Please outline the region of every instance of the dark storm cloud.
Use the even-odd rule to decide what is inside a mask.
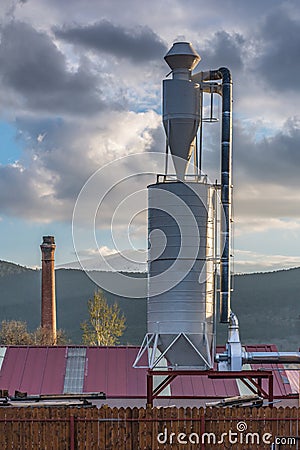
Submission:
[[[46,182],[41,174],[40,175],[30,169],[26,169],[17,165],[12,166],[0,166],[0,209],[1,213],[11,216],[21,217],[30,220],[37,220],[41,222],[48,222],[54,219],[60,220],[71,214],[72,209],[66,202],[63,204],[56,199],[54,194],[49,191],[48,193],[41,193],[40,186]]]
[[[85,133],[88,134],[86,123],[81,124],[76,121],[64,121],[60,119],[52,119],[42,120],[35,118],[22,117],[15,120],[19,130],[27,136],[30,140],[30,147],[37,158],[36,162],[31,162],[31,169],[37,172],[39,167],[45,169],[53,176],[49,182],[54,188],[56,199],[74,200],[86,180],[95,168],[87,153],[89,143]],[[42,142],[38,142],[37,137],[41,134],[45,136]]]
[[[266,220],[265,226],[269,219],[290,218],[300,219],[300,179],[299,175],[300,159],[300,121],[291,117],[273,136],[261,137],[260,133],[260,124],[250,127],[238,121],[234,122],[233,149],[233,176],[235,213],[239,221],[250,218],[259,224],[262,219]],[[206,142],[210,140],[214,142],[213,146],[204,146],[203,164],[204,172],[208,173],[211,180],[220,179],[220,147],[216,131],[211,129],[210,134],[207,138]],[[251,222],[247,224],[251,229]]]
[[[95,169],[93,162],[87,155],[87,145],[84,138],[84,126],[79,124],[70,122],[66,123],[59,119],[40,120],[32,117],[23,117],[16,120],[16,125],[26,141],[28,149],[27,164],[20,162],[12,165],[0,166],[0,213],[37,221],[70,220],[75,199],[86,180]],[[37,139],[39,135],[45,136],[40,143]]]
[[[104,20],[90,25],[80,26],[81,25],[70,27],[66,26],[61,29],[55,29],[55,35],[59,38],[75,44],[101,52],[109,53],[120,58],[127,58],[135,62],[142,62],[152,60],[158,60],[166,52],[167,48],[160,38],[148,27],[144,26],[139,26],[134,29],[126,28],[122,26],[118,26],[107,20]]]
[[[72,72],[67,69],[66,60],[64,56],[53,43],[49,36],[34,29],[29,25],[18,22],[11,22],[2,31],[0,50],[0,79],[5,87],[12,89],[14,93],[21,95],[26,107],[49,112],[78,114],[96,111],[104,107],[97,88],[97,80],[82,64],[77,71]]]
[[[300,159],[300,121],[296,118],[289,118],[281,128],[274,135],[263,137],[259,134],[259,125],[246,126],[237,120],[234,121],[233,132],[233,154],[234,178],[238,180],[239,184],[249,183],[272,184],[283,184],[290,187],[297,186],[300,190],[300,179],[299,175]],[[218,132],[216,129],[209,129],[209,133],[206,137],[206,142],[213,142],[213,146],[208,146],[209,151],[205,148],[204,160],[209,173],[219,167],[220,151],[220,136],[217,136]]]
[[[241,70],[243,67],[243,48],[246,42],[244,37],[240,34],[236,33],[231,34],[225,31],[218,31],[213,36],[213,37],[205,42],[204,49],[200,51],[203,62],[203,67],[213,69],[223,66],[229,67],[233,71]],[[197,48],[201,49],[200,44]]]
[[[258,49],[259,55],[254,63],[255,68],[268,84],[271,88],[283,91],[290,90],[299,90],[299,86],[296,81],[300,70],[300,60],[299,56],[300,42],[300,21],[289,16],[287,12],[283,10],[277,10],[266,18],[260,30]]]
[[[242,180],[261,183],[282,184],[287,186],[300,188],[299,168],[300,166],[300,121],[291,117],[275,135],[261,139],[256,139],[255,133],[247,131],[236,123],[235,129],[234,152],[234,158],[236,173],[242,183]]]
[[[156,128],[148,132],[151,136],[151,144],[147,150],[149,152],[157,152],[161,153],[165,148],[166,143],[165,142],[166,139],[164,130],[162,125],[161,125]]]

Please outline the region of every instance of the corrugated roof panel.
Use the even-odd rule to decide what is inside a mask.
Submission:
[[[210,379],[205,375],[201,376],[179,376],[173,381],[171,385],[171,389],[172,395],[178,396],[183,395],[193,395],[198,396],[213,397],[218,396],[223,398],[224,397],[239,395],[239,391],[235,380],[221,379]]]
[[[28,347],[26,360],[25,362],[19,390],[25,392],[35,395],[40,394],[46,361],[47,355],[47,348],[42,347],[38,348],[32,348]]]
[[[287,368],[286,372],[289,382],[291,386],[292,391],[294,394],[298,394],[300,389],[300,369],[295,364],[292,368],[292,370],[288,370]]]
[[[139,368],[133,368],[132,366],[136,358],[139,348],[135,347],[127,347],[124,349],[126,353],[126,363],[127,381],[126,392],[128,396],[132,396],[137,395],[138,397],[146,395],[146,378],[147,370]],[[140,362],[142,365],[146,365],[147,359],[146,354],[144,354]]]
[[[5,355],[6,351],[6,347],[0,347],[0,371],[1,369]]]
[[[86,361],[86,348],[81,347],[77,348],[69,347],[67,353],[67,357],[65,377],[64,384],[63,393],[82,393],[83,391],[84,378]]]
[[[56,347],[8,347],[5,356],[0,375],[0,383],[1,389],[8,389],[10,395],[14,394],[15,390],[26,392],[31,395],[62,393],[63,382],[65,371],[65,357],[64,359],[65,348]]]
[[[43,380],[41,388],[41,394],[54,394],[63,392],[64,380],[66,369],[66,360],[65,356],[66,350],[64,347],[49,347],[47,350],[47,357],[44,372]]]
[[[14,394],[15,390],[20,390],[20,386],[22,382],[22,377],[26,363],[26,360],[28,351],[28,347],[8,347],[5,356],[1,370],[0,381],[0,388],[8,390],[10,395]]]
[[[227,397],[239,395],[239,391],[238,386],[236,380],[224,379],[211,379],[204,375],[202,376],[178,376],[171,384],[171,391],[173,396],[188,395],[203,396],[212,398],[216,396],[222,397]],[[223,353],[226,347],[218,346],[217,349],[217,353]],[[215,364],[215,370],[217,367]]]
[[[91,347],[87,349],[87,365],[84,384],[84,392],[88,392],[103,391],[109,396],[113,397],[118,396],[122,397],[127,396],[137,397],[146,395],[146,369],[134,369],[132,365],[138,352],[139,348],[135,347],[110,347],[104,348]]]
[[[127,386],[124,382],[125,375],[127,366],[122,364],[124,361],[122,357],[122,353],[124,356],[124,350],[118,352],[118,349],[114,348],[110,348],[108,353],[109,357],[107,361],[107,366],[106,370],[108,371],[109,377],[108,381],[109,391],[114,393],[114,395],[119,396],[123,394],[121,393],[127,392]],[[122,391],[122,384],[124,389]],[[122,376],[119,375],[122,374]]]
[[[134,369],[132,365],[139,349],[138,347],[119,347],[33,347],[8,347],[5,355],[0,373],[0,388],[9,390],[10,395],[14,394],[15,390],[25,391],[29,394],[48,394],[62,393],[66,389],[72,389],[77,392],[97,392],[102,391],[106,393],[108,397],[146,397],[146,369]],[[189,395],[212,397],[227,397],[239,395],[238,386],[236,380],[220,379],[210,379],[206,376],[179,376],[171,383],[171,391],[174,396]],[[272,368],[274,375],[274,395],[279,396],[284,396],[292,392],[290,384],[286,384],[286,373],[281,365],[264,365],[255,365],[255,368]],[[247,351],[277,351],[275,346],[247,346]],[[66,366],[66,351],[69,356],[69,371],[65,380]],[[145,354],[143,364],[147,361]],[[72,370],[71,361],[74,365]]]
[[[91,347],[93,348],[87,348],[86,357],[86,368],[83,389],[84,392],[95,392],[100,391],[107,392],[107,380],[108,374],[106,369],[107,365],[106,358],[107,360],[107,353],[105,348]]]

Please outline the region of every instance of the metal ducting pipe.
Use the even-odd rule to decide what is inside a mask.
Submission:
[[[221,216],[221,250],[220,273],[220,323],[228,323],[231,309],[230,306],[231,282],[230,265],[230,256],[231,250],[230,246],[231,240],[231,200],[232,196],[231,189],[232,179],[231,181],[232,163],[232,79],[231,74],[228,68],[222,67],[217,70],[202,72],[202,81],[222,79],[222,127],[221,150],[221,202],[223,210]],[[195,82],[197,79],[197,74],[194,78]]]
[[[221,202],[223,210],[221,217],[221,252],[220,279],[220,323],[226,323],[229,321],[230,311],[231,278],[230,269],[230,255],[231,251],[230,247],[231,235],[231,193],[232,149],[232,81],[230,71],[226,68],[221,68],[217,71],[222,75],[222,135],[221,178]]]
[[[286,364],[290,363],[299,364],[300,362],[300,352],[243,352],[242,357],[243,363],[258,364],[264,363],[269,364],[276,364],[281,363]]]

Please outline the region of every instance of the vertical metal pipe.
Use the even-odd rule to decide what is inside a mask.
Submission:
[[[202,73],[201,78],[204,81],[218,79],[222,79],[222,126],[221,149],[221,204],[222,208],[221,217],[221,227],[220,284],[220,323],[229,323],[230,309],[231,277],[230,271],[231,237],[231,187],[232,183],[231,179],[232,165],[232,81],[231,74],[228,68],[222,67],[217,70],[213,70]]]
[[[200,120],[199,141],[199,154],[198,159],[199,173],[201,176],[202,164],[202,157],[203,139],[203,92],[201,89],[200,98],[201,105],[200,108],[200,115],[201,113]]]
[[[231,178],[232,166],[232,81],[230,71],[223,67],[218,70],[222,77],[222,139],[221,146],[222,150],[221,163],[221,202],[223,210],[221,216],[221,244],[220,279],[220,323],[229,323],[230,309],[231,277],[230,270],[230,255],[231,251],[230,247],[231,239],[231,188],[232,182]]]
[[[168,158],[169,142],[169,138],[168,138],[170,131],[170,121],[168,121],[168,133],[166,137],[166,145],[165,162],[165,179],[166,179],[168,172]]]

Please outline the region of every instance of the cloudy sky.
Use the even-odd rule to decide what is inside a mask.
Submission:
[[[173,0],[144,2],[136,0],[73,0],[67,3],[56,0],[1,0],[0,8],[0,259],[32,266],[40,266],[39,246],[43,234],[55,235],[58,246],[56,254],[57,263],[62,264],[76,259],[72,238],[72,216],[76,200],[88,179],[100,169],[99,183],[104,185],[117,171],[122,179],[121,167],[112,164],[120,158],[137,153],[164,152],[164,137],[161,124],[161,81],[169,71],[162,57],[175,40],[191,41],[203,59],[196,70],[216,69],[221,66],[230,67],[234,82],[234,229],[235,267],[238,272],[275,269],[300,266],[300,117],[299,113],[300,91],[297,75],[300,71],[300,8],[298,0],[210,0]],[[82,209],[76,224],[82,236],[76,250],[84,257],[95,254],[97,246],[107,253],[115,250],[107,220],[95,211],[92,218],[86,216],[89,212]],[[212,137],[217,136],[216,125],[206,125],[204,132],[204,167],[213,180],[218,171],[219,149]],[[134,244],[139,249],[145,244],[145,214],[141,211],[131,228]],[[126,234],[128,227],[121,210],[116,227],[119,237],[118,249],[127,248]],[[86,219],[93,221],[99,215],[96,226],[97,242],[90,242],[85,233]],[[151,182],[151,175],[146,175],[137,184],[136,191]],[[132,162],[129,172],[139,173],[140,164]]]

